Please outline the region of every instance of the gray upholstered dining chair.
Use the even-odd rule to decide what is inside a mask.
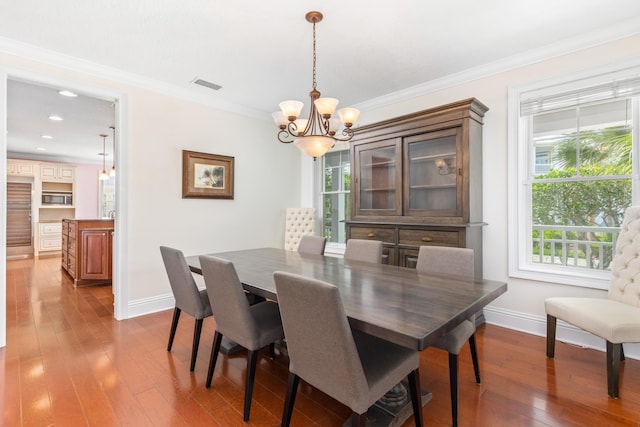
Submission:
[[[640,343],[640,282],[638,278],[640,271],[640,206],[631,206],[625,212],[621,229],[617,240],[615,252],[611,266],[611,278],[607,298],[577,297],[553,297],[545,300],[545,308],[547,316],[547,358],[554,358],[557,318],[567,322],[601,338],[606,341],[606,358],[608,393],[613,398],[619,398],[620,361],[624,360],[623,343]]]
[[[160,246],[160,250],[173,294],[175,299],[175,306],[168,344],[167,351],[171,351],[179,319],[182,311],[184,311],[195,318],[195,323],[190,367],[190,371],[194,371],[202,327],[203,319],[212,315],[212,310],[206,290],[199,290],[197,286],[183,254],[180,250],[164,246]]]
[[[469,342],[473,365],[477,384],[481,382],[475,338],[475,314],[448,333],[438,338],[436,342],[431,345],[433,347],[447,351],[449,356],[449,369],[452,423],[454,427],[458,425],[458,355],[465,342]],[[420,273],[453,274],[474,279],[474,253],[472,249],[465,248],[434,246],[420,246],[416,268]]]
[[[322,236],[310,235],[303,235],[300,239],[297,251],[300,253],[308,254],[312,254],[323,255],[325,250],[326,242],[326,238]]]
[[[346,248],[344,254],[344,260],[378,263],[382,263],[383,244],[381,241],[358,239],[349,239],[346,243]]]
[[[419,375],[419,352],[386,341],[351,329],[337,287],[329,283],[284,272],[275,272],[274,276],[290,361],[287,390],[281,426],[289,426],[295,400],[299,378],[349,407],[352,411],[351,426],[364,426],[367,411],[370,406],[404,378],[408,377],[416,427],[422,425],[422,411]]]
[[[212,379],[223,336],[232,340],[249,351],[246,378],[243,419],[248,422],[250,411],[253,387],[257,362],[258,350],[267,346],[271,346],[271,354],[273,358],[273,343],[284,336],[278,305],[270,301],[263,301],[250,306],[234,266],[232,262],[211,256],[199,256],[200,262],[208,294],[215,314],[216,328],[206,383],[208,389],[211,385]]]

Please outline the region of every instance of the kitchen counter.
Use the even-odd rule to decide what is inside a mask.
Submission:
[[[111,283],[112,277],[112,236],[114,229],[114,219],[62,219],[62,255],[61,266],[72,278],[74,286],[105,284]]]

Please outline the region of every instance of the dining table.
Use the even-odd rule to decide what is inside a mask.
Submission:
[[[231,261],[246,292],[277,302],[277,294],[273,272],[282,271],[320,280],[333,284],[338,288],[350,326],[363,332],[411,349],[421,351],[430,346],[437,338],[453,329],[462,322],[477,313],[507,290],[507,282],[471,278],[447,274],[424,274],[414,269],[384,264],[350,261],[334,256],[305,254],[277,248],[257,248],[205,254]],[[393,396],[378,407],[370,409],[368,416],[377,420],[366,425],[401,425],[411,414],[411,404],[398,405],[397,396]],[[187,262],[192,272],[202,274],[198,255],[187,257]],[[423,404],[431,398],[430,393],[423,391]],[[402,394],[403,390],[391,390],[392,394]]]

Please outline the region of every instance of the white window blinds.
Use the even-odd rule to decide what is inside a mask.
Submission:
[[[622,99],[637,95],[640,95],[640,70],[638,75],[624,78],[611,80],[607,82],[593,85],[586,86],[561,92],[552,93],[545,95],[543,91],[539,91],[526,93],[521,94],[520,111],[520,116],[526,116],[555,111],[602,102],[618,98]]]

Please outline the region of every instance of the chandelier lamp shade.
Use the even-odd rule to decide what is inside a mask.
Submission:
[[[271,113],[275,122],[279,127],[278,138],[281,143],[295,143],[298,148],[306,154],[315,159],[322,156],[335,145],[335,141],[349,141],[355,135],[352,127],[357,120],[360,113],[356,108],[344,108],[337,111],[339,118],[333,117],[339,102],[336,98],[322,98],[321,93],[317,90],[316,71],[316,24],[322,20],[323,16],[320,12],[313,11],[306,14],[305,19],[313,25],[313,62],[312,89],[309,95],[311,100],[309,118],[305,119],[299,118],[304,105],[301,101],[287,100],[279,104],[281,111]]]

